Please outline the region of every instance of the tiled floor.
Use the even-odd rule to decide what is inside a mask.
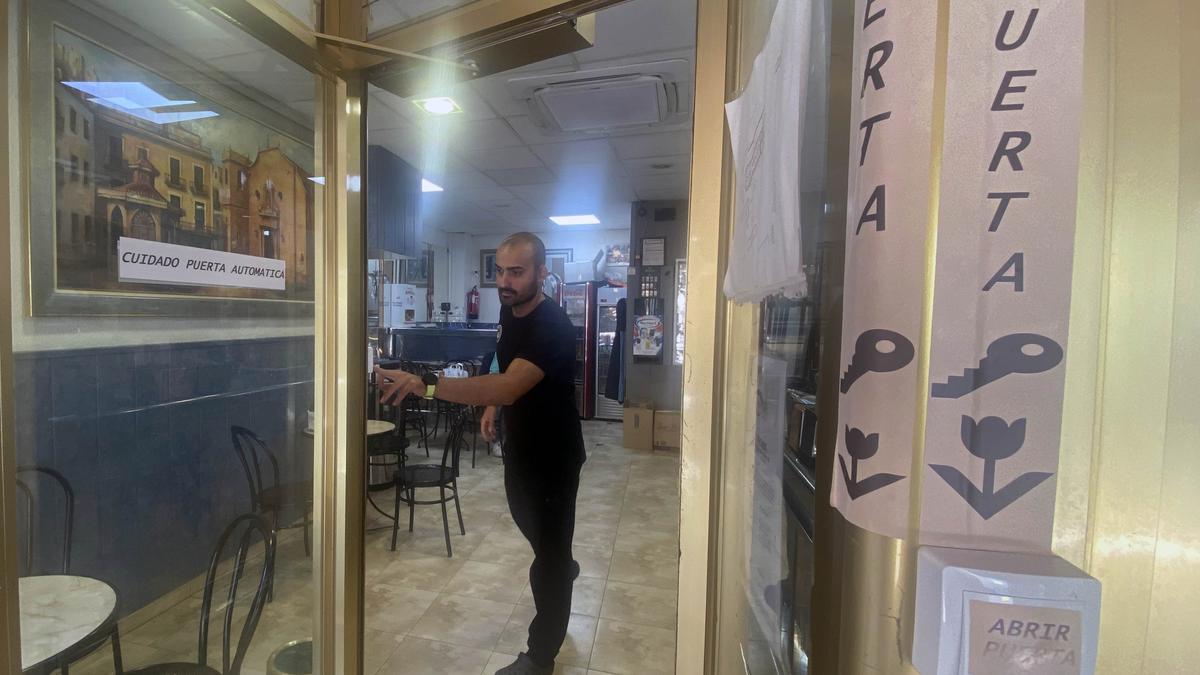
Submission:
[[[396,552],[389,551],[390,528],[369,530],[366,543],[365,675],[491,674],[523,650],[528,622],[534,614],[526,574],[533,555],[507,512],[500,461],[481,452],[475,470],[467,457],[460,484],[467,535],[458,535],[451,510],[453,558],[446,558],[439,507],[419,505],[413,534],[402,528]],[[639,452],[622,448],[620,424],[585,422],[589,459],[583,470],[578,502],[575,553],[583,571],[576,585],[568,637],[559,658],[558,674],[651,675],[674,672],[679,501],[679,463],[678,454]],[[305,558],[298,538],[292,537],[280,547],[275,601],[266,608],[242,670],[248,675],[261,675],[268,655],[282,643],[312,634],[311,562]],[[191,598],[122,637],[126,667],[169,660],[194,660],[199,599]],[[110,654],[106,649],[71,671],[81,675],[112,672]],[[389,523],[368,508],[368,527],[375,528]],[[219,663],[219,638],[209,647]],[[381,505],[387,504],[391,493],[377,493]]]

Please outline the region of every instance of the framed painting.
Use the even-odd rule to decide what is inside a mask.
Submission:
[[[401,262],[403,283],[422,288],[428,287],[433,265],[434,254],[433,249],[425,249],[420,258],[405,260]]]
[[[480,251],[480,286],[483,288],[493,288],[497,286],[496,267],[496,249],[485,249]]]
[[[33,109],[48,113],[33,116],[29,145],[30,207],[26,224],[30,266],[30,312],[35,315],[276,316],[311,313],[314,294],[316,179],[312,121],[299,112],[280,112],[267,95],[246,95],[246,87],[186,64],[162,48],[57,0],[31,3],[26,75]]]

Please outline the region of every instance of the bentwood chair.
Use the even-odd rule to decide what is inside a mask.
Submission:
[[[272,546],[276,542],[279,530],[294,526],[280,527],[279,522],[282,512],[300,510],[302,517],[303,539],[305,554],[311,556],[310,532],[313,486],[312,480],[281,483],[278,461],[266,443],[251,430],[236,425],[231,427],[232,441],[247,478],[251,501],[251,513],[269,515]],[[269,600],[273,598],[273,583],[268,595]]]
[[[444,444],[440,464],[403,464],[395,474],[396,489],[391,550],[396,551],[400,506],[403,501],[409,505],[409,532],[414,530],[415,505],[439,504],[441,508],[447,555],[452,556],[447,504],[453,500],[457,514],[461,534],[466,534],[458,491],[457,480],[460,456],[465,444],[465,425],[470,423],[469,408],[460,407],[451,413],[448,423],[448,433]],[[438,499],[416,500],[416,489],[439,489]]]
[[[62,515],[60,556],[58,564],[46,569],[49,574],[69,575],[74,519],[74,492],[68,480],[57,470],[40,466],[18,466],[16,481],[18,500],[18,513],[24,513],[21,529],[23,536],[21,543],[24,554],[20,563],[20,575],[27,576],[35,574],[34,554],[38,545],[35,533],[34,513],[45,505],[61,504]],[[101,647],[106,641],[111,640],[115,673],[123,673],[119,631],[114,610],[110,623],[98,627],[91,636],[45,664],[44,673],[57,669],[64,675],[69,675],[69,664],[80,659]],[[49,486],[48,499],[43,500],[42,486]]]
[[[245,514],[238,517],[226,527],[218,539],[211,556],[205,580],[200,617],[198,641],[198,657],[196,663],[167,663],[154,665],[133,671],[129,675],[238,675],[255,632],[270,590],[276,549],[275,534],[267,520],[258,514]],[[230,540],[236,542],[228,575],[228,593],[224,602],[218,601],[218,607],[224,610],[221,626],[221,670],[208,665],[210,625],[214,592],[221,562],[229,557],[223,555]],[[261,571],[236,643],[232,642],[235,631],[235,610],[239,598],[238,593],[256,539],[262,539],[263,549]]]

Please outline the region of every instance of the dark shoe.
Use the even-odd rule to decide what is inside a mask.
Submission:
[[[536,663],[525,653],[521,653],[513,663],[498,670],[494,675],[553,675],[554,669],[553,663],[548,667],[541,666]]]
[[[581,574],[581,569],[580,564],[576,561],[572,559],[571,566],[571,577],[572,581],[576,580]]]

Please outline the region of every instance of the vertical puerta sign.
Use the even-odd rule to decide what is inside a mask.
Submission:
[[[927,231],[930,217],[930,179],[937,1],[857,0],[855,16],[855,79],[852,87],[850,168],[848,189],[847,256],[844,289],[837,455],[831,501],[850,521],[863,528],[897,538],[906,534],[913,441],[920,395],[915,350],[922,326]]]
[[[1082,4],[1080,0],[951,1],[940,6],[946,15],[945,104],[935,111],[936,50],[939,3],[935,1],[858,0],[852,128],[859,131],[851,150],[838,444],[831,501],[852,523],[895,538],[909,535],[910,485],[920,483],[920,544],[1004,550],[1048,550],[1052,528],[1071,285],[1082,70]],[[925,442],[921,481],[912,481],[914,440],[923,417]],[[928,329],[928,391],[919,392],[922,331]],[[944,115],[939,157],[934,154],[934,112]],[[932,294],[932,324],[923,329],[925,294]],[[927,245],[937,243],[932,277],[927,279]]]
[[[921,544],[1007,550],[1049,550],[1051,541],[1061,424],[1075,226],[1082,75],[1083,9],[1081,0],[1007,0],[1003,2],[952,2],[949,22],[946,113],[937,244],[921,522]]]

